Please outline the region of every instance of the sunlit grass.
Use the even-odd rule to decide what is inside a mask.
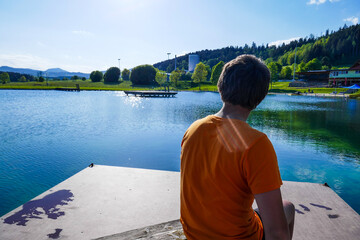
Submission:
[[[47,81],[49,83],[43,82],[12,82],[4,84],[0,84],[0,89],[24,89],[45,90],[49,90],[58,88],[63,87],[71,87],[75,88],[78,83],[81,90],[94,90],[117,91],[151,90],[164,90],[164,87],[141,85],[143,86],[136,85],[132,85],[131,81],[124,81],[117,83],[112,84],[101,82],[93,82],[89,79],[85,81],[77,80]],[[181,91],[209,91],[216,92],[218,91],[217,86],[212,84],[209,82],[205,82],[201,83],[200,88],[194,84],[193,87],[190,87],[190,80],[188,83],[179,81],[178,88],[170,87],[170,90]],[[289,87],[289,82],[273,82],[269,88],[269,92],[276,93],[287,93],[302,92],[300,93],[308,92],[309,87],[304,88],[298,87]],[[335,91],[339,92],[346,91],[346,89],[338,88],[310,88],[314,93],[323,94],[327,94],[331,93]],[[360,97],[360,95],[350,95],[356,97]]]
[[[307,87],[301,88],[303,87],[289,87],[289,82],[275,82],[270,86],[269,90],[270,92],[279,93],[287,93],[302,92],[300,93],[308,92],[308,88],[309,89],[315,93],[322,94],[329,94],[335,91],[339,92],[344,91],[346,91],[346,89],[338,88],[321,88]]]

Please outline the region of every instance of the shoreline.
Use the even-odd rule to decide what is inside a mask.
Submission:
[[[340,98],[344,98],[349,99],[347,98],[355,99],[359,100],[359,98],[351,98],[349,94],[343,94],[321,93],[315,93],[297,94],[289,92],[268,92],[268,95],[281,95],[296,96],[317,97],[325,97]],[[130,88],[132,89],[126,88],[122,88],[118,89],[112,88],[89,88],[85,87],[85,88],[80,89],[80,91],[130,91],[128,90],[136,91],[153,90],[155,90],[151,88]],[[57,91],[61,91],[55,88],[58,88],[56,87],[45,87],[40,88],[33,87],[29,88],[25,87],[12,87],[8,88],[0,87],[0,90],[43,90],[47,91],[50,90]],[[218,91],[204,90],[197,90],[179,89],[175,89],[177,90],[172,89],[172,91],[181,92],[207,92],[218,93]],[[156,90],[159,91],[163,91],[161,90]]]

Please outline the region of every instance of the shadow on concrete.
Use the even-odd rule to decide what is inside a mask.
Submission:
[[[68,205],[67,204],[74,199],[72,199],[73,195],[70,190],[60,190],[53,193],[47,195],[41,199],[34,200],[28,202],[23,205],[23,209],[4,219],[4,223],[10,224],[14,224],[24,226],[26,226],[26,222],[28,222],[30,218],[42,219],[41,215],[46,214],[48,218],[55,219],[61,216],[65,215],[65,212],[59,210],[61,209],[58,206]],[[41,209],[44,211],[42,213]]]

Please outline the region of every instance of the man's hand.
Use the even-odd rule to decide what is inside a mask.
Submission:
[[[293,214],[292,216],[292,220],[287,220],[287,218],[284,211],[284,207],[283,203],[280,189],[276,189],[271,191],[255,195],[256,202],[260,212],[261,218],[263,222],[266,240],[270,240],[274,239],[279,240],[279,239],[283,240],[287,240],[292,238],[292,230],[294,229],[289,230],[289,226],[293,227],[294,222],[293,219]],[[290,202],[286,202],[289,206],[293,208],[293,206]]]

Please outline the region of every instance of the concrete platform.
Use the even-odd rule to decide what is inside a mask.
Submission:
[[[112,239],[183,239],[179,222],[179,206],[180,176],[179,172],[174,172],[106,166],[96,165],[92,168],[87,168],[23,205],[1,217],[0,228],[0,239],[4,240],[9,239]],[[291,182],[285,182],[282,188],[283,198],[292,201],[297,209],[294,239],[357,239],[360,234],[360,216],[349,206],[332,190],[319,184]]]

